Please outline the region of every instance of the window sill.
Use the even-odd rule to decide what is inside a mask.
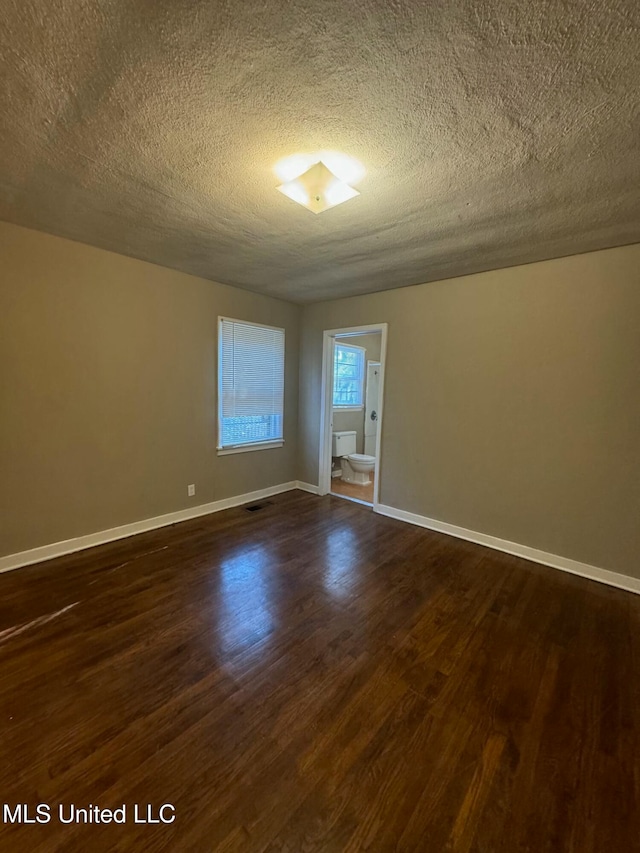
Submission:
[[[282,447],[284,444],[284,440],[278,440],[276,441],[264,442],[253,444],[241,445],[233,447],[221,448],[217,448],[217,455],[221,456],[254,451],[260,450],[264,450]]]

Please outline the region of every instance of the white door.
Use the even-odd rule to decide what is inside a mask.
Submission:
[[[365,454],[375,456],[377,431],[378,431],[379,389],[380,366],[379,362],[367,361],[367,371],[365,395],[364,451]]]

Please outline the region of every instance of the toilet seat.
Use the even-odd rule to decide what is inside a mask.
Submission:
[[[375,457],[370,455],[364,454],[353,453],[348,455],[347,458],[357,463],[361,463],[365,464],[367,463],[371,464],[375,464]]]

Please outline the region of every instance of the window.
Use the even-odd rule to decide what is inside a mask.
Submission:
[[[364,372],[365,350],[360,347],[347,345],[336,342],[334,350],[333,408],[362,408],[364,403]]]
[[[218,412],[218,451],[222,453],[281,445],[283,441],[284,357],[284,330],[219,317]]]

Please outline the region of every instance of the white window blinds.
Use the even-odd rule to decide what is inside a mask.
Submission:
[[[270,443],[283,441],[284,355],[284,330],[219,317],[218,412],[218,449],[222,449]]]

